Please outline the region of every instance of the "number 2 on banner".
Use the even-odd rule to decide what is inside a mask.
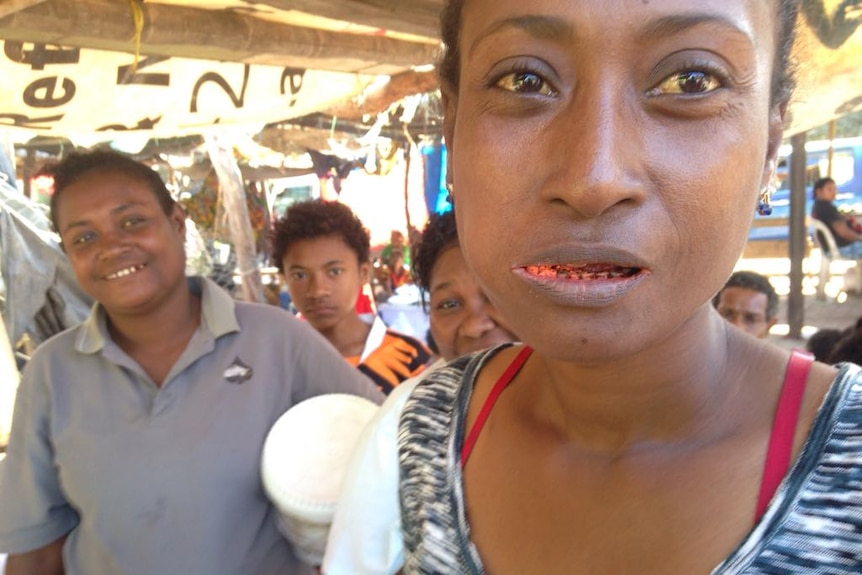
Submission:
[[[191,101],[190,112],[194,113],[198,112],[198,95],[201,88],[206,82],[212,82],[221,87],[231,100],[236,108],[242,108],[244,105],[245,93],[249,79],[250,65],[245,64],[244,67],[243,81],[239,96],[239,98],[224,78],[220,74],[213,72],[209,72],[202,75],[197,81],[194,86]]]

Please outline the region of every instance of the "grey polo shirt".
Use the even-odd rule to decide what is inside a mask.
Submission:
[[[63,556],[67,575],[119,574],[162,575],[257,575],[306,573],[275,526],[275,512],[261,488],[260,453],[267,432],[281,414],[298,401],[323,393],[342,392],[359,394],[380,403],[382,396],[373,384],[340,357],[331,345],[311,327],[274,306],[236,302],[212,281],[190,278],[190,287],[202,295],[202,323],[160,389],[109,337],[103,310],[97,305],[85,322],[39,345],[26,369],[20,385],[7,456],[0,469],[0,552],[22,552],[38,548],[69,532]]]

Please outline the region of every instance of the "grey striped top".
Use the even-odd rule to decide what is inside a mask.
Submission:
[[[734,575],[839,574],[862,573],[862,368],[844,363],[821,408],[801,454],[782,483],[762,518],[733,553],[712,571],[712,575]],[[464,420],[477,372],[501,347],[456,360],[422,381],[406,402],[399,426],[400,498],[405,551],[404,574],[462,574],[479,575],[485,573],[479,554],[470,539],[463,497],[463,481],[459,460],[464,434]]]

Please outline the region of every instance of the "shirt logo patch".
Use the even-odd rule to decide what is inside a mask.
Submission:
[[[252,377],[254,372],[252,368],[247,365],[237,356],[229,367],[224,371],[224,376],[227,381],[234,384],[241,384],[248,380]]]

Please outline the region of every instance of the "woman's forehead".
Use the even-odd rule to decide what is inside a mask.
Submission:
[[[653,26],[653,21],[673,19],[675,28],[682,28],[687,24],[694,25],[709,19],[735,27],[752,36],[774,29],[777,13],[777,2],[758,0],[723,0],[719,2],[705,2],[701,0],[653,0],[649,2],[632,2],[628,0],[533,0],[529,3],[518,0],[471,0],[463,4],[461,24],[461,50],[466,51],[482,36],[509,25],[519,26],[538,36],[584,34],[591,28],[608,31],[624,27],[632,29]],[[608,33],[601,35],[602,40],[609,42],[619,41],[632,42],[632,38]]]

